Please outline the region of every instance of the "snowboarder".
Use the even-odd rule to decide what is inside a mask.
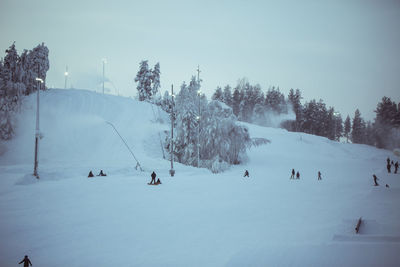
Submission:
[[[295,170],[293,168],[292,171],[290,179],[294,179],[295,174]]]
[[[321,173],[322,172],[318,171],[318,180],[322,180]]]
[[[153,171],[151,175],[152,180],[151,180],[150,184],[155,184],[156,182],[155,177],[156,179],[156,173]]]
[[[297,170],[296,177],[296,179],[300,179],[300,174]]]
[[[374,173],[373,177],[375,185],[375,186],[379,186],[379,183],[378,185],[377,180],[379,180],[375,174]]]
[[[19,261],[19,264],[24,263],[24,267],[29,267],[29,265],[32,266],[32,264],[30,260],[26,254],[24,258],[20,263]]]
[[[102,169],[99,174],[99,175],[96,176],[108,176],[102,172],[104,171]]]
[[[390,162],[388,162],[387,167],[388,174],[389,173],[391,173],[391,166]]]
[[[91,170],[88,175],[88,178],[93,177],[95,176],[93,174]]]
[[[245,170],[244,176],[242,177],[249,177],[249,173],[248,170]]]
[[[394,165],[395,169],[394,173],[397,174],[398,166],[399,168],[399,164],[396,160],[396,163]]]

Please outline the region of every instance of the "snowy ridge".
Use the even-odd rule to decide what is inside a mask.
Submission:
[[[156,122],[150,104],[130,99],[80,90],[49,90],[41,95],[41,130],[45,136],[40,143],[39,172],[42,178],[38,181],[31,176],[33,168],[35,100],[33,95],[26,99],[15,139],[3,145],[4,154],[0,156],[0,266],[14,266],[27,253],[35,266],[367,266],[398,266],[400,261],[400,213],[398,207],[400,200],[400,174],[387,174],[385,165],[387,156],[400,161],[392,152],[364,145],[342,144],[321,137],[246,124],[252,138],[263,138],[271,142],[250,148],[246,165],[234,166],[222,174],[213,174],[209,171],[175,164],[176,174],[172,179],[168,173],[171,164],[162,158],[158,133],[169,129],[169,125]],[[106,121],[112,122],[127,142],[144,168],[144,173],[136,170],[134,160],[120,139]],[[147,186],[153,169],[162,182],[162,186]],[[353,232],[357,218],[362,216],[365,221],[358,236]],[[87,179],[89,169],[97,175],[102,168],[109,176]],[[300,180],[289,180],[292,167],[301,173]],[[382,186],[374,187],[372,176],[375,172]],[[250,178],[243,178],[244,169],[249,169]],[[317,181],[317,171],[322,171],[322,181]]]

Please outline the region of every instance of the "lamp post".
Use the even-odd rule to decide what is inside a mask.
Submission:
[[[35,150],[34,169],[34,173],[33,175],[38,179],[39,179],[38,170],[38,144],[40,136],[39,123],[39,100],[41,83],[43,83],[43,79],[39,78],[34,79],[38,82],[37,87],[37,103],[36,122],[35,141]]]
[[[105,76],[105,65],[107,62],[105,58],[102,59],[103,67],[103,86],[102,84],[103,93],[104,95],[104,90]]]
[[[199,169],[200,165],[200,132],[201,114],[201,90],[199,90],[197,91],[198,97],[198,116],[196,118],[198,121],[198,128],[197,152],[197,166]]]
[[[64,74],[65,76],[65,87],[63,88],[67,89],[67,82],[69,73],[68,72],[68,66],[66,66],[66,70]]]
[[[174,176],[175,172],[175,171],[173,168],[174,155],[173,142],[174,134],[173,136],[174,122],[174,98],[173,89],[173,85],[171,85],[171,96],[172,100],[171,107],[171,141],[170,146],[171,164],[171,168],[169,172],[172,178]]]

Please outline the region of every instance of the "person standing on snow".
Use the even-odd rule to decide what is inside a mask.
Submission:
[[[290,179],[294,179],[295,175],[295,171],[293,168],[292,171]]]
[[[391,173],[391,166],[390,162],[388,162],[387,167],[388,174],[389,173]]]
[[[248,170],[245,170],[244,176],[242,177],[249,177],[249,173]]]
[[[398,166],[399,168],[399,164],[396,160],[396,163],[394,165],[395,169],[394,173],[397,174]]]
[[[296,179],[300,179],[300,174],[297,170],[296,177]]]
[[[322,172],[318,171],[318,180],[322,180],[321,173]]]
[[[19,261],[19,264],[24,263],[24,267],[29,267],[29,265],[32,266],[32,264],[30,260],[26,254],[24,258],[20,263]]]
[[[156,173],[153,171],[151,175],[152,180],[151,180],[150,184],[155,184],[156,182],[155,177],[156,179]]]
[[[375,174],[374,173],[373,177],[375,185],[375,186],[379,186],[379,183],[378,185],[377,180],[379,180]]]

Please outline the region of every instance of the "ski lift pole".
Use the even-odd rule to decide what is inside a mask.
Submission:
[[[136,168],[136,170],[138,166],[142,172],[143,170],[139,162],[132,151],[127,144],[123,138],[113,124],[107,121],[105,122],[107,123],[112,126],[112,127],[118,135],[125,145],[134,158],[137,163]]]

